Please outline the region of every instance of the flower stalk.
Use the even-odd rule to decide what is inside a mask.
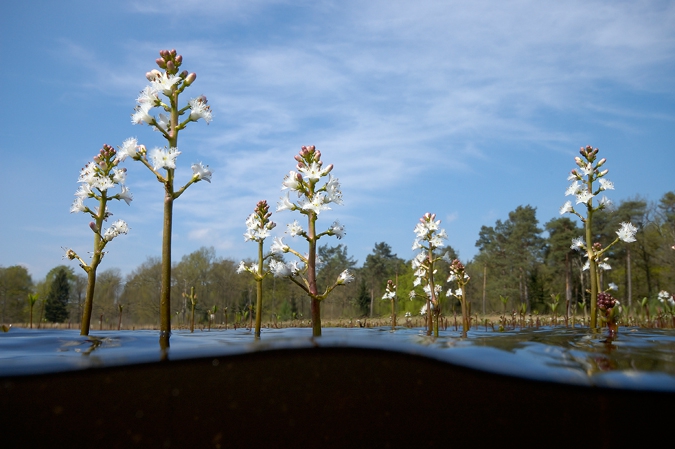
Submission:
[[[297,211],[307,217],[308,231],[303,230],[297,220],[287,226],[287,232],[291,237],[300,236],[308,242],[308,253],[303,255],[284,244],[282,238],[276,238],[271,250],[275,253],[291,253],[300,260],[287,263],[276,261],[270,262],[270,268],[276,277],[287,277],[304,291],[310,299],[313,337],[321,336],[321,301],[327,297],[334,288],[353,281],[354,277],[348,270],[344,270],[333,284],[329,286],[321,294],[317,284],[316,273],[318,262],[316,253],[318,240],[324,236],[336,236],[339,240],[345,234],[344,227],[336,220],[328,230],[317,233],[316,222],[321,211],[330,209],[329,203],[342,204],[342,195],[338,179],[329,174],[333,168],[332,164],[324,168],[320,152],[313,146],[303,146],[298,155],[295,156],[297,172],[291,170],[282,183],[282,190],[288,189],[289,193],[278,202],[277,212],[285,210]],[[297,193],[298,198],[295,202],[290,199],[290,191]],[[326,183],[319,187],[319,180],[328,176]]]
[[[468,302],[466,292],[466,286],[470,279],[465,270],[465,267],[457,258],[450,263],[450,275],[447,282],[456,282],[458,288],[455,290],[449,290],[449,292],[459,300],[461,304],[462,316],[462,337],[465,338],[470,327],[470,305]]]
[[[634,242],[637,229],[632,223],[621,223],[620,229],[616,232],[617,238],[604,248],[593,241],[592,225],[594,212],[610,207],[612,202],[603,196],[594,206],[594,198],[606,190],[614,190],[614,184],[604,177],[608,174],[608,169],[599,170],[605,164],[606,159],[597,160],[598,149],[590,146],[580,148],[581,157],[577,156],[574,160],[578,167],[571,171],[567,179],[573,182],[566,191],[565,196],[574,195],[576,198],[576,204],[584,204],[586,211],[585,216],[576,211],[571,201],[567,201],[560,209],[561,216],[567,212],[575,215],[585,224],[585,237],[574,239],[571,248],[580,251],[584,251],[588,260],[584,269],[589,269],[590,313],[590,327],[594,330],[598,328],[598,308],[597,303],[600,290],[599,279],[599,269],[606,269],[610,267],[603,258],[604,254],[620,240],[628,243]]]
[[[435,265],[442,257],[436,254],[435,250],[444,246],[447,235],[444,229],[438,228],[442,220],[435,220],[436,214],[426,213],[419,221],[414,230],[416,237],[413,243],[412,250],[421,250],[412,261],[415,279],[413,283],[414,287],[422,286],[423,293],[419,293],[414,288],[410,293],[410,299],[417,297],[422,298],[426,301],[420,313],[427,318],[427,335],[435,334],[436,338],[439,334],[438,320],[441,314],[441,301],[443,293],[442,287],[435,282],[434,276],[437,271]]]
[[[119,219],[102,232],[104,223],[112,215],[108,209],[108,201],[113,200],[122,200],[129,204],[133,198],[124,184],[126,177],[126,169],[121,169],[117,167],[123,160],[113,147],[104,145],[97,156],[82,169],[78,180],[81,184],[75,194],[76,198],[71,207],[71,213],[77,213],[81,212],[89,214],[94,221],[88,225],[94,234],[94,248],[90,263],[85,262],[74,250],[67,248],[64,257],[70,260],[78,260],[82,268],[87,274],[87,285],[86,294],[80,329],[80,335],[89,335],[95,289],[97,269],[104,255],[107,244],[120,234],[127,234],[129,229],[127,223]],[[90,198],[98,201],[98,206],[92,209],[83,202]],[[111,194],[110,190],[116,185],[120,185],[121,191],[116,194]]]
[[[250,240],[258,243],[258,257],[256,262],[248,266],[242,260],[236,273],[247,271],[253,275],[256,283],[255,339],[260,339],[261,333],[263,287],[262,283],[269,271],[264,270],[264,261],[274,254],[270,252],[267,256],[263,256],[263,246],[265,238],[270,235],[270,231],[276,227],[276,224],[270,220],[271,215],[268,204],[264,199],[258,202],[254,211],[246,220],[247,231],[244,235],[246,241]]]
[[[174,184],[176,159],[181,153],[178,149],[178,133],[190,123],[203,119],[208,124],[213,119],[206,97],[200,96],[191,100],[183,107],[179,107],[179,95],[196,80],[196,74],[185,71],[178,73],[184,59],[173,50],[162,50],[156,62],[161,71],[156,69],[145,74],[150,84],[139,95],[132,119],[133,124],[146,124],[162,134],[168,145],[165,149],[156,148],[148,152],[144,145],[139,145],[135,138],[126,139],[120,151],[123,157],[129,157],[142,163],[153,173],[164,189],[162,250],[160,304],[160,346],[164,349],[168,348],[171,331],[171,261],[173,213],[173,203],[193,184],[203,180],[211,182],[211,170],[200,162],[192,165],[193,175],[187,183],[177,189]],[[153,108],[159,108],[170,115],[159,113],[157,118],[150,113]]]

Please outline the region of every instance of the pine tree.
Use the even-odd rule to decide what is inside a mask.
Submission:
[[[70,291],[70,285],[68,279],[68,272],[64,269],[60,269],[56,274],[51,286],[45,307],[45,317],[48,321],[57,323],[64,322],[68,319],[69,313],[67,308]]]

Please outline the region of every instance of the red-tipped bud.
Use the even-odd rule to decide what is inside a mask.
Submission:
[[[166,62],[166,67],[167,73],[171,73],[171,74],[175,73],[176,69],[176,67],[173,61],[172,62],[171,60]]]
[[[602,158],[598,163],[596,168],[600,168],[606,161],[606,158]]]
[[[187,77],[185,79],[185,85],[189,85],[188,86],[194,82],[196,78],[196,74],[194,72],[187,75]]]
[[[98,229],[96,223],[94,222],[90,222],[89,227],[96,233],[98,233]]]
[[[175,58],[175,62],[176,66],[180,66],[182,63],[182,55],[177,55]]]
[[[166,69],[166,61],[160,58],[158,58],[157,60],[156,58],[156,63],[160,68],[165,69]]]
[[[171,57],[175,58],[177,54],[176,50],[174,49],[172,49],[169,53]]]
[[[331,172],[334,166],[332,165],[334,164],[330,164],[323,170],[323,174],[327,174]]]
[[[165,60],[168,60],[169,54],[168,50],[160,50],[159,53],[161,57]]]

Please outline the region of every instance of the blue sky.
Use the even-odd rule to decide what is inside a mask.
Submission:
[[[615,202],[640,195],[653,202],[675,187],[675,3],[668,1],[354,1],[194,0],[151,2],[124,0],[110,2],[38,0],[5,4],[0,19],[0,55],[5,72],[0,90],[6,105],[0,113],[0,266],[24,264],[37,281],[63,261],[63,246],[85,254],[93,245],[86,215],[69,213],[80,170],[105,143],[116,146],[132,135],[149,147],[165,145],[159,134],[129,121],[137,95],[148,83],[143,74],[154,68],[159,49],[175,49],[184,56],[184,69],[197,73],[197,80],[182,97],[207,96],[213,111],[213,123],[193,123],[180,135],[177,180],[188,181],[191,163],[202,161],[213,170],[213,183],[196,183],[175,203],[174,260],[203,246],[214,246],[218,256],[237,259],[254,256],[255,244],[243,242],[244,221],[260,198],[276,205],[284,175],[295,166],[293,158],[302,145],[316,145],[341,182],[345,204],[319,216],[326,228],[337,218],[347,227],[345,239],[325,238],[320,243],[344,244],[361,265],[376,242],[386,241],[400,257],[412,258],[413,229],[421,214],[435,211],[463,261],[473,257],[480,227],[504,218],[520,204],[536,206],[540,225],[557,216],[579,146],[599,147],[616,189],[607,195]],[[149,257],[161,254],[162,187],[142,165],[127,159],[127,183],[135,198],[131,206],[115,202],[110,206],[115,218],[127,221],[132,231],[112,241],[100,269],[119,267],[125,275]],[[272,216],[280,232],[299,215],[286,211]]]

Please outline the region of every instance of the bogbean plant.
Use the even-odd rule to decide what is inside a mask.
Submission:
[[[256,282],[256,307],[255,338],[259,340],[261,332],[263,280],[269,271],[264,270],[264,260],[270,257],[273,253],[263,256],[263,245],[265,238],[269,236],[271,230],[275,228],[276,224],[270,220],[271,214],[267,202],[264,200],[258,202],[254,211],[246,220],[247,231],[244,235],[246,241],[254,241],[258,243],[258,256],[257,261],[248,266],[242,260],[237,270],[237,274],[247,271],[253,275]]]
[[[300,259],[285,263],[277,260],[270,261],[270,268],[276,277],[286,277],[303,289],[310,299],[313,336],[321,336],[321,317],[320,304],[337,285],[343,285],[353,281],[354,277],[348,270],[344,270],[332,285],[327,286],[321,294],[317,285],[316,272],[319,262],[317,258],[317,241],[324,236],[335,236],[340,240],[345,233],[344,228],[337,220],[325,231],[317,233],[317,220],[320,213],[325,210],[329,210],[331,203],[342,205],[342,194],[339,181],[330,174],[333,168],[332,163],[324,168],[320,152],[313,146],[303,146],[295,158],[297,162],[296,171],[290,171],[283,181],[282,190],[290,190],[278,203],[277,212],[286,210],[299,212],[307,218],[308,229],[304,230],[297,220],[287,226],[286,233],[293,237],[300,236],[308,242],[308,251],[304,255],[285,244],[282,238],[276,236],[270,249],[274,253],[290,253]],[[297,193],[297,200],[290,197],[290,192]],[[321,179],[327,177],[325,184],[319,186]]]
[[[411,300],[416,297],[425,299],[425,303],[420,312],[425,318],[427,326],[427,335],[431,335],[433,327],[434,336],[438,336],[438,319],[440,315],[440,303],[442,291],[442,287],[436,283],[434,276],[436,274],[435,263],[442,258],[435,253],[435,249],[445,246],[444,240],[448,238],[444,229],[439,229],[441,220],[435,221],[435,214],[426,213],[419,221],[414,230],[416,236],[412,247],[413,251],[421,250],[412,260],[412,267],[415,277],[410,295]],[[419,293],[416,288],[422,286],[423,293]]]
[[[382,300],[389,300],[391,303],[391,329],[394,330],[396,326],[396,310],[397,290],[397,286],[392,280],[388,280],[386,285],[385,292],[382,297]]]
[[[139,161],[148,168],[162,185],[164,190],[164,201],[160,305],[160,344],[162,348],[168,348],[171,329],[171,238],[173,219],[173,203],[191,185],[203,180],[210,182],[212,174],[208,167],[200,162],[191,166],[193,173],[188,182],[178,189],[174,187],[177,156],[181,154],[178,148],[178,133],[190,123],[202,119],[208,124],[212,119],[212,114],[206,97],[202,95],[192,99],[182,106],[179,105],[179,97],[185,89],[193,84],[197,74],[184,71],[179,72],[183,58],[173,50],[161,50],[159,58],[155,61],[160,70],[154,69],[145,74],[150,84],[140,92],[132,119],[133,124],[146,124],[162,135],[167,142],[166,148],[157,147],[148,152],[144,145],[139,145],[136,138],[129,138],[123,144],[119,153],[122,160],[126,157]],[[164,112],[155,116],[151,113],[155,107]]]
[[[466,296],[466,286],[470,279],[469,275],[466,272],[465,267],[458,259],[454,259],[450,264],[449,268],[450,274],[447,282],[455,282],[458,288],[454,290],[450,290],[451,294],[457,298],[461,302],[462,318],[462,337],[466,338],[468,329],[470,328],[470,316],[471,312],[469,303]]]
[[[636,241],[635,236],[637,229],[631,222],[622,222],[620,228],[616,233],[618,237],[603,249],[594,239],[592,231],[593,216],[594,212],[608,208],[612,204],[604,195],[595,205],[594,200],[601,192],[614,189],[613,183],[604,177],[608,174],[608,169],[600,170],[606,161],[605,157],[597,161],[598,149],[590,146],[580,148],[581,157],[577,156],[574,160],[578,167],[571,171],[567,179],[573,182],[566,191],[565,196],[574,195],[576,198],[576,205],[582,204],[586,211],[585,217],[576,210],[571,201],[567,201],[560,209],[561,215],[568,213],[576,215],[585,225],[585,236],[574,239],[571,246],[573,250],[583,251],[588,260],[583,268],[589,270],[590,284],[590,326],[593,330],[598,328],[598,293],[602,291],[599,281],[599,270],[611,269],[603,255],[620,240],[628,243]]]
[[[434,336],[439,336],[439,319],[442,313],[441,304],[444,294],[442,286],[436,282],[435,276],[437,272],[436,263],[441,260],[445,260],[449,264],[450,274],[446,282],[457,283],[457,289],[450,289],[445,293],[456,298],[460,301],[462,310],[462,337],[466,337],[470,324],[470,308],[466,295],[466,285],[470,279],[463,264],[457,259],[452,260],[447,252],[441,256],[435,251],[444,246],[447,235],[446,231],[439,227],[442,220],[435,220],[436,214],[426,213],[419,221],[414,230],[416,237],[412,247],[413,251],[421,251],[411,260],[415,278],[413,284],[414,288],[410,293],[410,299],[416,298],[422,298],[426,301],[420,313],[427,318],[427,335],[431,335],[433,329]],[[419,292],[416,288],[422,286],[423,293]]]
[[[125,184],[126,176],[126,169],[118,166],[125,158],[113,148],[105,144],[98,154],[81,170],[78,181],[81,185],[75,194],[75,199],[70,209],[71,213],[81,213],[89,214],[93,220],[89,225],[94,234],[94,242],[92,255],[89,263],[85,262],[73,249],[67,247],[65,257],[71,260],[76,259],[87,274],[87,288],[80,330],[81,336],[89,334],[96,280],[97,269],[104,255],[107,244],[120,234],[127,234],[129,229],[127,223],[122,220],[114,221],[104,232],[103,225],[111,215],[107,204],[111,200],[122,200],[129,204],[132,200],[132,196]],[[97,206],[90,208],[84,201],[89,199],[93,199],[97,202]],[[113,195],[112,191],[117,185],[121,190]]]

